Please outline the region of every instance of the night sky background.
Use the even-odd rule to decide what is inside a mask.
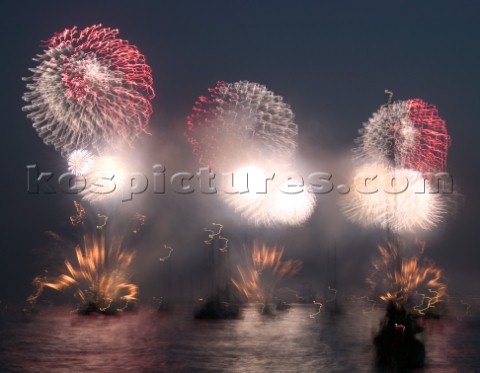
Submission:
[[[20,78],[30,75],[28,68],[35,66],[31,58],[41,51],[40,41],[75,25],[81,28],[97,23],[120,30],[120,36],[138,47],[152,67],[156,94],[150,126],[152,135],[139,142],[138,155],[147,173],[155,163],[162,163],[170,174],[176,171],[195,171],[198,166],[182,133],[194,102],[219,80],[230,82],[247,80],[264,84],[291,105],[300,129],[299,154],[307,171],[326,171],[334,174],[334,183],[344,181],[358,129],[385,100],[383,92],[386,87],[394,92],[397,99],[420,98],[437,106],[452,138],[447,168],[453,177],[458,199],[457,212],[432,233],[420,237],[427,241],[427,253],[444,271],[450,294],[477,294],[480,277],[479,227],[480,113],[480,3],[468,1],[303,1],[278,1],[172,1],[168,2],[124,1],[101,2],[31,1],[5,2],[1,5],[2,57],[0,61],[2,79],[1,100],[1,212],[0,300],[22,301],[32,292],[31,279],[41,271],[61,263],[68,248],[50,247],[45,231],[51,230],[68,237],[70,228],[68,218],[73,213],[72,196],[27,194],[27,164],[38,164],[40,169],[60,173],[65,171],[65,162],[53,148],[45,146],[22,111],[25,84]],[[255,239],[286,246],[286,257],[304,260],[304,268],[292,285],[299,287],[305,282],[318,289],[325,287],[326,254],[336,245],[338,254],[338,289],[342,294],[369,294],[365,283],[377,245],[385,242],[385,233],[379,230],[366,230],[345,221],[335,204],[336,193],[320,196],[315,212],[310,221],[300,228],[257,229],[250,227],[212,196],[199,195],[179,196],[168,190],[164,196],[147,192],[126,207],[129,212],[139,211],[147,216],[147,222],[136,244],[137,257],[133,270],[133,281],[140,284],[141,300],[154,296],[161,290],[162,264],[158,261],[164,242],[175,248],[172,266],[179,284],[193,282],[202,272],[204,228],[214,221],[223,223],[233,252],[240,252],[243,244],[249,244]]]

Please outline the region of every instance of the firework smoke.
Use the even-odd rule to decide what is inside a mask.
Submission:
[[[316,205],[316,198],[314,194],[307,191],[306,188],[301,192],[297,193],[287,193],[289,181],[282,179],[281,175],[268,182],[268,186],[266,186],[265,181],[264,171],[257,167],[248,167],[242,169],[235,173],[236,177],[248,180],[248,192],[232,194],[226,193],[219,194],[221,199],[243,217],[251,224],[257,226],[267,226],[288,225],[293,226],[300,225],[306,222],[313,213]]]

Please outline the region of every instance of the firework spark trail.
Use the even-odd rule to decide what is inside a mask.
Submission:
[[[174,250],[173,248],[165,244],[164,243],[164,248],[169,251],[167,255],[159,258],[160,263],[161,262],[164,262],[168,260],[171,256]]]
[[[259,160],[279,162],[290,162],[297,148],[298,127],[294,122],[294,114],[281,96],[277,96],[262,85],[245,81],[240,81],[235,83],[218,82],[215,88],[209,89],[209,96],[200,96],[193,109],[193,113],[187,118],[187,128],[185,136],[193,148],[193,153],[201,165],[222,169],[236,167],[248,160],[255,161]]]
[[[365,303],[369,304],[369,305],[368,309],[363,309],[362,311],[364,314],[373,312],[373,311],[378,303],[378,302],[373,299],[368,298],[370,297],[364,296],[363,297],[357,298],[356,297],[357,302],[359,299],[361,303]]]
[[[86,218],[86,213],[84,208],[83,207],[79,202],[75,201],[73,201],[76,212],[76,216],[70,216],[70,221],[73,226],[82,225]]]
[[[100,214],[97,214],[97,218],[98,217],[102,219],[104,219],[103,223],[95,226],[97,227],[95,228],[100,229],[104,229],[102,228],[106,227],[108,220],[108,216]]]
[[[219,252],[226,253],[228,250],[228,246],[229,240],[225,237],[221,235],[222,232],[224,227],[222,224],[216,223],[212,223],[213,226],[218,227],[217,233],[216,231],[205,228],[204,227],[204,231],[209,232],[209,236],[208,234],[209,239],[204,241],[205,244],[210,245],[212,244],[215,238],[218,238],[218,240],[223,241],[223,246],[217,250],[221,251]]]
[[[270,247],[254,242],[251,252],[244,266],[237,266],[238,272],[240,277],[238,280],[233,278],[231,280],[235,287],[251,302],[257,302],[266,305],[273,296],[279,282],[282,280],[292,276],[299,272],[302,266],[302,262],[298,260],[292,260],[282,261],[284,248]]]
[[[58,291],[62,291],[68,288],[74,288],[76,294],[83,305],[95,304],[101,312],[107,310],[115,303],[119,301],[127,302],[136,300],[137,286],[129,282],[128,270],[134,257],[134,253],[123,249],[121,238],[115,237],[107,247],[105,235],[85,235],[84,238],[83,247],[77,246],[75,250],[76,254],[76,264],[66,259],[65,264],[66,272],[56,277],[37,276],[32,283],[38,288],[35,293],[26,300],[34,304],[47,287]]]
[[[311,319],[315,319],[319,314],[320,316],[321,311],[323,307],[323,304],[321,302],[313,301],[313,304],[319,306],[317,312],[314,313],[309,315],[309,316]]]
[[[28,103],[23,109],[28,115],[39,135],[47,145],[52,145],[65,156],[78,149],[84,149],[97,153],[109,145],[130,145],[136,137],[145,131],[152,111],[150,100],[154,97],[151,69],[145,62],[145,58],[136,47],[117,37],[119,30],[94,25],[80,31],[75,27],[56,34],[46,42],[44,53],[36,55],[37,66],[29,70],[34,74],[26,79],[28,90],[22,98]]]
[[[368,121],[360,132],[361,136],[356,141],[359,146],[355,151],[358,158],[376,162],[392,161],[395,167],[411,169],[418,172],[438,172],[445,171],[446,167],[448,147],[450,143],[450,138],[447,132],[445,121],[439,117],[437,108],[420,99],[410,99],[412,100],[400,101],[382,106]]]
[[[443,221],[449,210],[449,201],[443,193],[435,193],[435,189],[426,181],[423,175],[413,170],[405,169],[394,169],[383,163],[370,163],[358,168],[351,183],[359,188],[343,196],[339,200],[340,206],[347,219],[367,227],[374,226],[392,230],[397,233],[407,232],[414,233],[420,230],[430,230],[436,227]],[[392,180],[396,181],[392,188]]]
[[[434,308],[437,303],[441,302],[446,293],[446,286],[442,280],[442,271],[436,267],[433,261],[422,257],[425,245],[420,243],[420,249],[418,253],[409,256],[405,255],[400,255],[400,248],[390,242],[386,247],[379,246],[380,258],[373,262],[374,271],[367,281],[370,285],[373,291],[382,291],[385,293],[379,298],[386,302],[392,301],[399,307],[404,308],[413,313],[423,314],[428,310]],[[426,291],[433,296],[426,297]],[[424,299],[428,299],[425,306]],[[418,297],[422,300],[420,305]]]

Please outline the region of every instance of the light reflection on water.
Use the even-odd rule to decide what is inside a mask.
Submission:
[[[308,317],[315,309],[310,306],[296,306],[273,317],[259,315],[257,307],[248,307],[243,310],[243,318],[238,320],[218,321],[194,321],[191,308],[179,306],[173,314],[159,314],[143,310],[135,314],[124,314],[118,317],[80,317],[71,314],[69,308],[53,307],[23,320],[17,315],[2,315],[0,321],[0,372],[236,372],[374,372],[372,338],[378,327],[384,311],[380,310],[366,314],[354,309],[347,310],[343,315],[333,316],[323,313],[313,320]],[[480,327],[453,320],[429,320],[424,325],[426,330],[421,336],[426,345],[428,372],[469,372],[480,371],[480,358],[477,354],[480,343]]]

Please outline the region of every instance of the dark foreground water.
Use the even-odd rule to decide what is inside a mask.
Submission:
[[[256,307],[245,307],[242,319],[225,321],[194,321],[190,307],[178,307],[173,314],[157,314],[146,309],[134,314],[124,314],[118,317],[81,317],[72,314],[69,308],[55,307],[42,310],[39,314],[24,317],[14,312],[3,312],[0,316],[0,372],[197,372],[374,372],[372,338],[384,313],[381,309],[366,313],[351,307],[339,316],[320,315],[314,320],[308,316],[315,311],[311,306],[298,305],[273,317],[261,316]],[[480,372],[480,326],[470,320],[446,319],[425,321],[421,339],[425,344],[427,355],[426,372]]]

